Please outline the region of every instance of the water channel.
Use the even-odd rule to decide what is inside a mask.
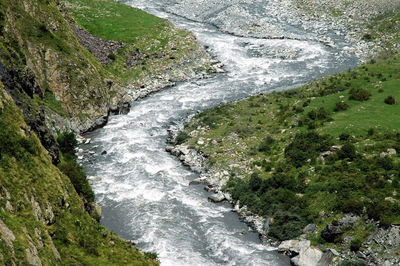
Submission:
[[[183,1],[151,0],[132,0],[123,2],[167,19],[176,25],[194,32],[201,44],[207,46],[210,54],[225,65],[226,73],[214,75],[207,79],[189,81],[153,94],[146,98],[132,103],[131,111],[126,115],[111,116],[107,126],[85,135],[93,141],[82,148],[96,152],[82,163],[93,185],[97,200],[103,210],[102,223],[122,237],[134,241],[141,250],[157,252],[162,265],[289,265],[289,260],[267,245],[263,245],[257,234],[241,221],[230,205],[207,202],[208,193],[200,186],[188,186],[189,182],[197,177],[165,150],[168,126],[184,122],[187,117],[201,110],[262,93],[295,87],[322,76],[348,69],[358,63],[356,58],[342,52],[345,43],[339,35],[331,34],[336,44],[335,48],[315,40],[315,34],[304,29],[300,26],[286,24],[284,20],[276,20],[270,11],[262,13],[260,7],[268,6],[269,1],[239,1],[244,8],[237,9],[239,19],[245,7],[247,13],[268,18],[291,36],[295,34],[303,38],[270,39],[238,36],[228,33],[210,19],[227,9],[217,9],[215,5],[232,5],[230,1],[199,1],[203,16],[194,15],[187,20],[189,10],[182,10]],[[211,2],[209,14],[203,14],[207,2]],[[187,9],[195,9],[196,5],[187,5]],[[107,155],[101,155],[101,151],[107,151]],[[236,13],[230,11],[230,17]]]

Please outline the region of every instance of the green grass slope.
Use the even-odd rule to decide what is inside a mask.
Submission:
[[[115,57],[114,62],[106,66],[106,69],[117,77],[122,84],[134,84],[137,89],[145,84],[149,79],[156,79],[168,73],[171,80],[181,80],[182,77],[174,73],[174,67],[184,71],[208,72],[212,69],[210,64],[197,59],[210,58],[198,44],[196,39],[193,34],[185,30],[176,28],[168,21],[146,13],[143,11],[112,0],[102,0],[98,1],[82,0],[65,0],[67,9],[80,26],[92,34],[100,37],[106,40],[114,40],[123,42],[126,46],[121,49]]]
[[[317,225],[319,233],[307,235],[314,244],[335,245],[338,249],[351,247],[342,240],[347,236],[354,237],[360,245],[375,227],[362,219],[352,227],[347,228],[334,239],[323,239],[320,234],[327,224],[336,224],[347,212],[378,221],[383,228],[400,222],[400,126],[398,117],[400,113],[400,54],[391,51],[355,69],[316,81],[297,89],[252,97],[246,100],[221,106],[204,112],[194,117],[180,135],[185,144],[194,147],[208,155],[210,168],[228,170],[230,178],[225,187],[232,197],[253,212],[275,220],[268,233],[271,237],[281,240],[294,238],[302,234],[305,226],[311,222]]]
[[[52,164],[49,156],[35,135],[25,123],[21,112],[0,83],[0,228],[0,264],[5,265],[22,264],[69,265],[154,265],[158,262],[148,258],[131,244],[119,238],[113,233],[103,227],[85,211],[83,203],[68,178],[63,174]]]

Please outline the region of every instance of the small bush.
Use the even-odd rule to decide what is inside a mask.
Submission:
[[[268,135],[263,141],[260,145],[258,149],[261,152],[269,152],[271,148],[272,145],[275,141],[272,137]]]
[[[395,99],[393,96],[389,96],[383,101],[387,104],[392,105],[396,104],[396,100]]]
[[[158,260],[158,256],[157,253],[153,252],[144,252],[144,255],[148,258],[154,260]]]
[[[367,132],[368,136],[373,136],[375,133],[375,129],[374,128],[370,128],[370,130],[369,128]]]
[[[282,241],[284,240],[293,239],[297,237],[301,234],[303,229],[307,223],[305,219],[300,216],[289,211],[282,211],[277,213],[275,217],[275,222],[270,225],[270,229],[268,235],[272,237]]]
[[[350,250],[354,252],[357,252],[361,247],[363,241],[359,238],[355,238],[351,240],[350,245]]]
[[[346,133],[341,133],[339,137],[339,140],[343,141],[347,141],[350,140],[351,136],[350,134]]]
[[[316,120],[317,118],[317,112],[315,110],[311,110],[311,111],[307,113],[308,118],[310,118],[312,120]]]
[[[341,102],[337,102],[335,105],[334,110],[336,112],[344,110],[347,110],[349,106],[348,104],[343,101],[339,101]]]
[[[261,187],[262,181],[262,180],[257,173],[253,173],[250,178],[249,183],[250,188],[252,191],[256,191]]]
[[[78,165],[75,161],[71,160],[63,161],[57,166],[66,176],[68,176],[76,191],[76,192],[86,200],[85,205],[86,209],[89,211],[93,202],[95,198],[94,193],[86,177],[86,175],[83,171],[82,167]]]
[[[364,205],[363,204],[360,200],[349,198],[351,199],[344,199],[339,202],[338,201],[339,209],[344,213],[351,213],[359,215],[361,215],[363,210]]]
[[[357,155],[356,156],[356,151],[355,147],[352,143],[348,142],[346,142],[338,152],[338,155],[340,159],[345,159],[347,158],[351,160],[355,159]]]
[[[299,167],[305,164],[308,159],[313,160],[318,157],[320,153],[327,150],[331,147],[332,143],[330,136],[325,135],[320,135],[317,133],[312,131],[310,132],[297,134],[293,140],[285,149],[285,156],[295,167]]]
[[[57,137],[57,142],[59,145],[60,149],[63,154],[67,154],[74,155],[75,153],[75,148],[77,147],[78,143],[76,139],[76,136],[74,132],[66,132],[59,134]]]
[[[184,131],[180,131],[177,136],[175,140],[175,144],[178,145],[179,145],[185,142],[189,137],[189,135]]]
[[[325,109],[326,108],[323,107],[319,108],[319,109],[317,113],[317,118],[318,120],[322,120],[327,119],[329,114],[328,113]]]
[[[360,88],[354,88],[350,90],[350,94],[349,98],[350,100],[365,101],[369,99],[371,95],[371,94],[368,90]]]

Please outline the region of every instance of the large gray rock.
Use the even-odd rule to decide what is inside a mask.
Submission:
[[[309,224],[303,229],[303,233],[313,233],[317,231],[317,226],[314,224]]]
[[[7,246],[11,249],[13,254],[14,254],[14,251],[13,242],[15,239],[15,237],[13,233],[1,219],[0,220],[0,233],[2,240],[4,240]]]
[[[336,250],[332,249],[328,249],[322,256],[318,264],[318,266],[328,266],[332,265],[333,261],[336,256],[339,256],[339,254]]]
[[[315,247],[313,247],[311,246],[306,249],[301,251],[299,255],[299,259],[298,264],[300,266],[316,266],[320,260],[323,254],[322,251]]]
[[[278,251],[281,252],[282,252],[290,256],[293,256],[299,254],[303,251],[310,247],[310,241],[308,240],[285,240],[287,241],[283,241],[278,247]]]
[[[221,202],[226,199],[225,198],[225,197],[223,193],[221,192],[219,192],[215,194],[208,197],[208,200],[215,203]]]

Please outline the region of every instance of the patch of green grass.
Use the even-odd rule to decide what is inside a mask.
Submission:
[[[44,100],[45,105],[58,114],[62,116],[68,116],[67,112],[64,109],[61,104],[61,102],[56,99],[54,94],[50,89],[46,89],[45,91],[45,95]]]
[[[93,34],[107,40],[115,40],[130,43],[135,43],[137,39],[147,35],[150,38],[157,38],[158,34],[169,24],[165,20],[149,14],[141,10],[127,6],[112,0],[66,0],[67,6],[77,22],[87,30]]]

